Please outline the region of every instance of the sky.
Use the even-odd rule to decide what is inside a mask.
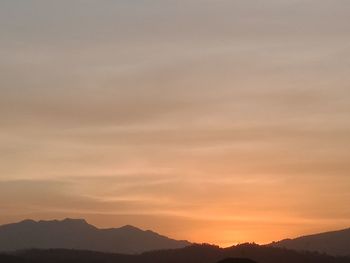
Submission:
[[[0,0],[0,224],[29,219],[84,218],[98,227],[115,227],[130,224],[175,238],[227,246],[248,241],[260,243],[324,231],[350,227],[350,22],[350,1],[344,0],[118,0],[62,0],[58,1],[36,0]]]

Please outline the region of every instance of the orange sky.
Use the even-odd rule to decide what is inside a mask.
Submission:
[[[117,227],[128,223],[179,239],[220,244],[224,246],[247,241],[262,243],[305,234],[349,227],[350,217],[350,163],[348,149],[350,145],[349,34],[350,3],[346,1],[315,0],[217,1],[210,0],[100,1],[63,0],[59,1],[30,0],[0,2],[0,11],[0,223],[8,223],[26,218],[45,219],[72,217],[83,218],[100,227]]]

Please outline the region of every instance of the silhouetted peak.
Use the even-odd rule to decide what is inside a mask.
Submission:
[[[17,223],[14,223],[3,225],[3,227],[14,227],[18,225],[18,226],[23,227],[29,227],[34,225],[38,223],[37,222],[33,220],[29,219],[26,219]]]
[[[40,225],[56,225],[73,226],[91,226],[93,225],[89,225],[85,219],[78,219],[66,218],[62,220],[41,220],[37,222]]]
[[[301,251],[307,251],[323,253],[336,256],[350,256],[349,243],[350,245],[350,229],[348,228],[346,229],[326,232],[309,235],[303,236],[298,237],[294,239],[286,239],[276,242],[269,244],[270,246],[291,249]]]
[[[29,219],[24,220],[19,222],[1,226],[1,227],[6,228],[14,228],[19,227],[22,229],[40,229],[44,228],[45,229],[49,228],[68,229],[81,229],[79,230],[97,229],[92,225],[88,224],[86,220],[82,219],[78,219],[66,218],[67,219],[59,220],[41,220],[37,221]]]
[[[174,240],[150,231],[145,231],[131,225],[126,225],[122,227],[118,228],[101,229],[89,224],[83,219],[68,218],[61,220],[40,220],[42,221],[26,220],[21,222],[8,225],[0,226],[0,251],[10,251],[27,249],[32,248],[54,248],[81,249],[106,252],[131,253],[139,253],[152,250],[181,248],[190,244],[182,241]]]
[[[88,223],[85,219],[80,219],[66,218],[61,221],[56,221],[57,226],[58,225],[62,225],[60,226],[65,227],[76,229],[82,229],[86,230],[91,229],[96,229],[96,227]]]
[[[33,224],[37,223],[37,222],[31,219],[26,219],[24,220],[19,222],[19,224]]]
[[[66,218],[60,222],[64,223],[75,224],[89,225],[85,219],[76,219],[70,218]]]
[[[17,228],[20,229],[24,229],[33,227],[38,224],[37,223],[36,221],[29,219],[25,219],[25,220],[15,223],[11,223],[2,225],[1,224],[0,229],[13,229]]]
[[[144,231],[134,226],[130,225],[125,225],[119,228],[119,229],[123,230],[132,231]]]

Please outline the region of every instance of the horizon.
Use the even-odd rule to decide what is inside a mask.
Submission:
[[[4,224],[0,224],[0,226],[20,224],[28,221],[36,223],[41,223],[56,222],[61,223],[67,221],[80,221],[86,224],[94,227],[99,230],[118,229],[128,227],[132,227],[137,229],[141,231],[150,231],[165,237],[179,241],[188,241],[191,245],[200,244],[207,244],[217,246],[221,248],[228,248],[239,245],[244,244],[255,244],[263,246],[264,245],[268,245],[276,242],[288,240],[292,239],[296,239],[307,236],[311,236],[330,233],[339,232],[346,230],[350,230],[350,226],[346,228],[342,229],[338,229],[328,230],[323,232],[317,233],[305,233],[299,236],[289,237],[285,237],[279,240],[272,240],[267,243],[258,243],[250,241],[243,242],[232,244],[227,246],[223,246],[219,244],[203,242],[194,242],[190,240],[184,239],[174,239],[173,237],[165,235],[162,233],[157,232],[152,229],[147,229],[141,228],[137,226],[128,224],[110,227],[102,227],[92,224],[84,218],[79,218],[65,217],[67,218],[56,219],[58,218],[52,219],[41,220],[36,220],[29,218],[23,219],[19,221],[13,222],[9,222]]]
[[[226,246],[243,242],[267,243],[272,240],[350,227],[350,154],[350,73],[350,1],[314,0],[149,0],[63,0],[57,1],[35,0],[0,0],[0,224],[24,218],[43,219],[71,217],[82,218],[101,228],[130,224],[175,238]]]

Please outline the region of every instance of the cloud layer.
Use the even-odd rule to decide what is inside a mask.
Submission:
[[[350,108],[349,71],[350,67],[349,26],[350,4],[346,1],[309,0],[281,1],[214,1],[206,0],[174,1],[60,1],[54,2],[31,0],[27,1],[4,1],[0,3],[0,120],[0,194],[2,223],[27,217],[42,218],[82,216],[101,226],[113,226],[132,223],[177,237],[226,245],[247,241],[265,242],[302,233],[345,227],[349,219],[349,180]]]

